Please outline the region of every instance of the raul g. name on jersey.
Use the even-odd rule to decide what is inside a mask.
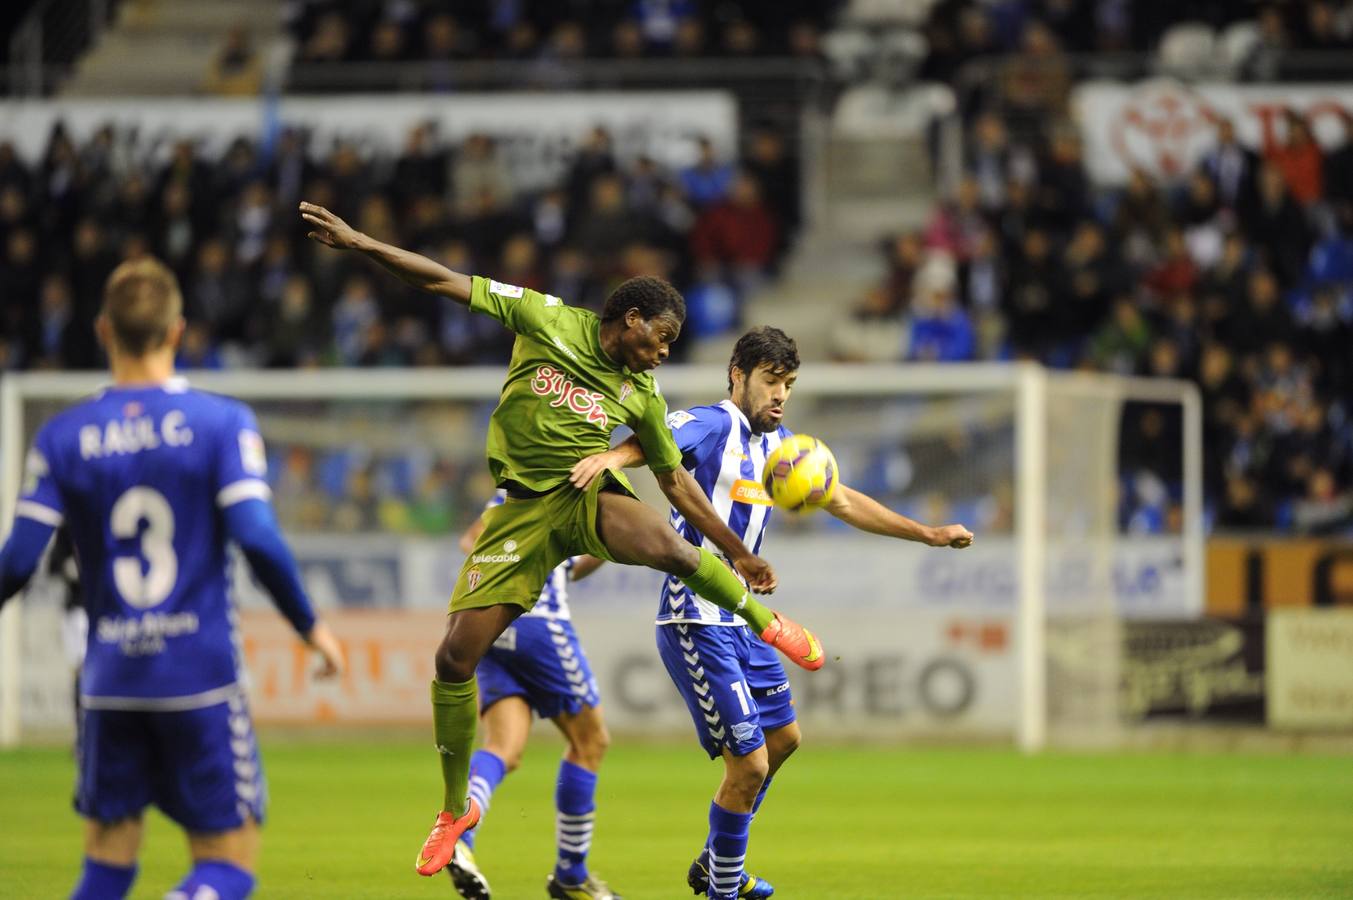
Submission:
[[[83,426],[79,431],[80,454],[83,460],[134,454],[162,446],[185,447],[193,442],[193,432],[186,424],[186,414],[180,410],[170,410],[157,425],[152,416],[140,416],[108,421],[104,425],[92,424]]]
[[[553,407],[565,406],[589,422],[597,424],[604,429],[608,427],[608,417],[601,404],[605,395],[574,384],[573,376],[548,365],[540,365],[530,384],[531,390],[537,395],[543,397],[553,397],[549,405]]]

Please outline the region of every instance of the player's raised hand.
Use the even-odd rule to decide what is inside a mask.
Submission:
[[[302,218],[315,228],[307,233],[308,237],[335,249],[350,249],[356,246],[357,238],[359,233],[340,218],[322,206],[303,201],[299,205]]]
[[[733,564],[735,569],[743,578],[752,591],[759,594],[772,594],[779,583],[771,566],[766,560],[754,555],[749,555],[738,559]]]
[[[966,527],[958,524],[945,525],[935,529],[935,535],[930,546],[960,549],[968,547],[972,544],[974,536]]]
[[[341,645],[332,632],[324,622],[316,622],[307,639],[308,646],[317,651],[322,658],[322,665],[315,673],[316,678],[324,679],[341,675],[345,668],[345,660]]]

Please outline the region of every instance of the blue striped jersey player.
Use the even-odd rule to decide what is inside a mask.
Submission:
[[[602,714],[598,689],[588,659],[572,623],[567,597],[569,582],[584,579],[604,563],[599,557],[584,555],[568,558],[551,571],[535,605],[505,629],[476,667],[484,745],[471,756],[469,790],[485,815],[489,811],[492,794],[505,776],[519,766],[530,729],[532,713],[553,722],[567,741],[555,784],[557,865],[547,879],[547,893],[558,900],[582,897],[597,900],[618,896],[587,867],[595,816],[595,795],[598,773],[609,739]],[[461,836],[447,870],[460,896],[474,900],[490,898],[489,881],[476,865],[473,850],[480,825]],[[483,516],[462,535],[461,548],[469,554],[494,511],[508,500],[501,488],[486,505]]]
[[[680,582],[668,578],[661,589],[656,631],[659,652],[674,684],[689,708],[699,742],[711,758],[724,759],[725,775],[711,805],[706,843],[688,873],[688,883],[696,892],[719,898],[768,897],[774,889],[763,879],[747,874],[744,867],[750,824],[776,772],[801,741],[789,683],[780,659],[755,637],[741,619],[694,596]],[[740,337],[729,364],[729,397],[716,404],[671,412],[667,421],[688,469],[726,523],[754,553],[760,553],[773,505],[761,485],[765,459],[791,433],[780,423],[798,373],[799,358],[795,342],[778,329],[763,326]],[[840,483],[826,509],[857,529],[938,546],[967,547],[973,537],[961,524],[930,528],[894,512]],[[588,465],[588,470],[639,464],[643,453],[637,442],[626,441]],[[690,543],[703,546],[707,539],[673,510],[671,523]]]
[[[259,826],[265,814],[266,788],[240,675],[241,661],[229,588],[228,543],[236,542],[288,622],[325,657],[325,674],[337,673],[343,657],[331,632],[317,621],[270,507],[264,451],[252,411],[236,400],[194,390],[173,375],[174,352],[183,328],[180,296],[173,275],[155,260],[123,263],[109,277],[97,330],[110,358],[113,384],[52,418],[39,431],[27,461],[13,529],[0,555],[0,601],[16,593],[30,579],[55,528],[65,525],[74,548],[89,627],[81,678],[76,809],[87,821],[84,869],[73,898],[122,898],[134,881],[144,808],[153,803],[187,832],[194,867],[169,897],[243,898],[251,892]]]

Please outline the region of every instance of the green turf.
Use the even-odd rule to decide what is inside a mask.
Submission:
[[[1127,754],[1022,756],[999,750],[826,749],[809,744],[791,761],[778,779],[753,830],[750,864],[778,886],[777,897],[791,898],[1208,898],[1353,897],[1353,759],[1300,756]],[[272,799],[260,873],[262,898],[386,898],[451,896],[449,881],[416,877],[412,865],[440,797],[437,760],[429,744],[400,736],[388,744],[264,741]],[[683,898],[685,869],[704,838],[706,811],[720,769],[692,747],[623,744],[614,748],[602,775],[593,867],[629,898]],[[24,749],[0,754],[0,898],[60,897],[69,890],[79,863],[80,824],[67,805],[73,769],[68,752]],[[541,897],[552,859],[552,786],[558,745],[548,740],[533,745],[522,768],[498,792],[480,838],[479,858],[500,899]],[[171,825],[152,814],[136,897],[160,897],[185,869],[186,851]]]

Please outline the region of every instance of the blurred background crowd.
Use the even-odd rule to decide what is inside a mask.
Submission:
[[[1167,178],[1136,170],[1124,189],[1093,186],[1069,101],[1073,84],[1090,74],[1083,53],[1153,52],[1187,62],[1191,46],[1179,23],[1202,28],[1232,79],[1322,78],[1353,45],[1353,4],[1035,0],[931,3],[918,26],[892,32],[903,61],[883,71],[887,77],[953,84],[962,132],[961,166],[918,227],[898,228],[880,247],[883,276],[861,296],[818,297],[835,308],[831,353],[841,361],[1038,360],[1050,366],[1193,379],[1205,394],[1208,519],[1217,527],[1348,531],[1353,519],[1353,118],[1341,146],[1322,145],[1295,109],[1265,143],[1242,142],[1233,122],[1218,118],[1200,164]],[[102,364],[89,328],[104,277],[118,261],[151,252],[171,264],[184,286],[189,326],[179,364],[184,368],[467,365],[504,363],[512,336],[491,321],[410,291],[367,265],[308,243],[294,211],[301,198],[325,205],[374,237],[422,252],[457,270],[488,274],[597,309],[614,284],[638,273],[671,278],[686,294],[690,317],[675,355],[745,325],[745,299],[776,283],[804,222],[799,135],[746,107],[735,154],[693,134],[685,167],[617,155],[612,134],[600,127],[576,139],[562,179],[542,190],[521,191],[498,142],[485,133],[452,142],[431,123],[412,128],[395,154],[284,127],[260,140],[241,136],[218,155],[189,140],[158,142],[111,124],[81,143],[58,125],[40,159],[26,161],[0,138],[0,370],[82,369]],[[851,31],[836,26],[846,6],[888,8],[888,3],[571,2],[359,3],[295,0],[284,7],[295,72],[340,63],[518,61],[532,86],[570,87],[574,61],[687,57],[714,67],[739,56],[789,57],[839,76],[863,65]],[[437,500],[459,477],[444,460],[399,457],[392,465],[278,446],[279,471],[318,498],[293,514],[345,528],[443,529]],[[1124,422],[1123,526],[1147,532],[1178,529],[1177,420],[1144,408]],[[216,54],[207,88],[221,94],[258,92],[265,77],[247,30],[236,29]]]

